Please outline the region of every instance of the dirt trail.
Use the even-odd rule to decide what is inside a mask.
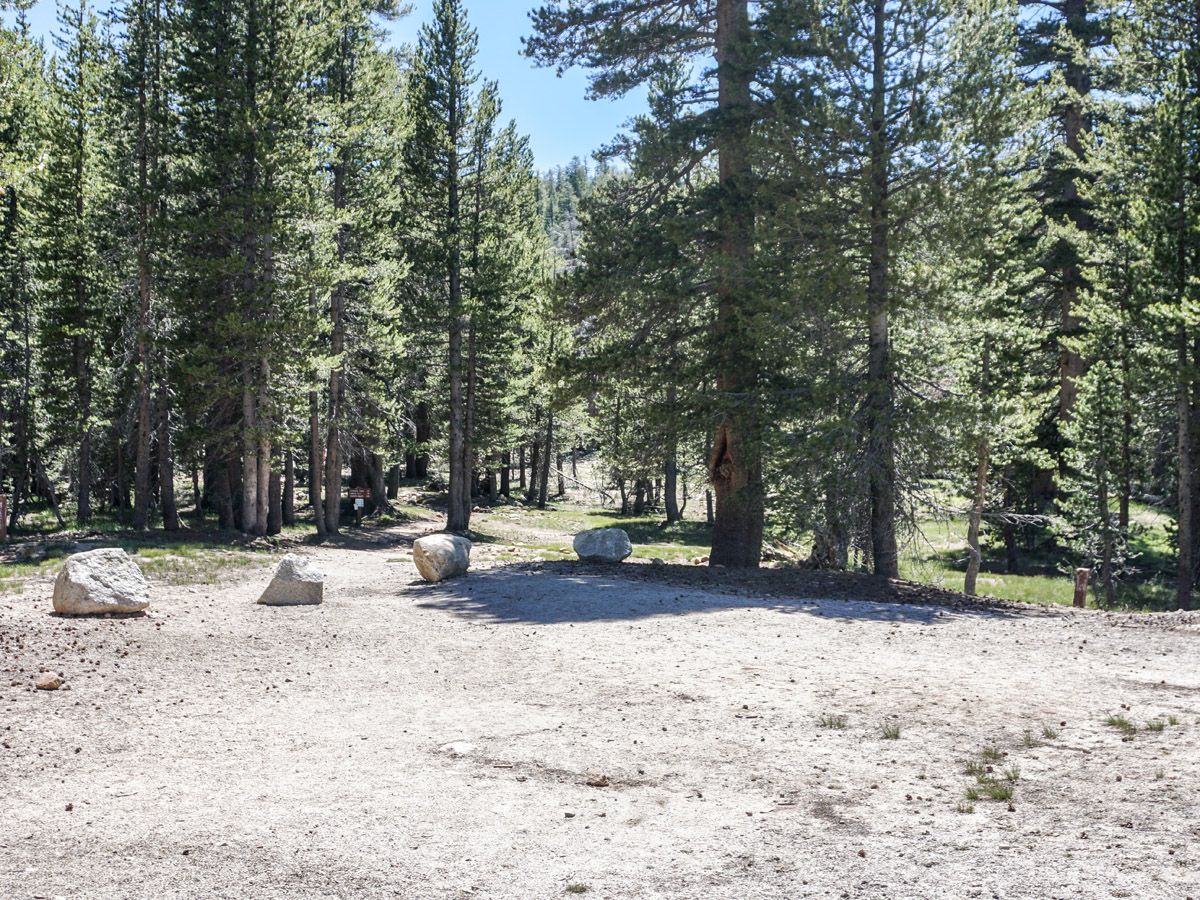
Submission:
[[[470,577],[435,588],[418,583],[401,531],[395,541],[308,550],[330,574],[323,607],[269,610],[253,603],[270,576],[265,567],[216,586],[154,587],[151,616],[139,619],[71,621],[50,617],[48,588],[0,599],[0,898],[554,898],[572,888],[598,898],[1200,897],[1200,629],[1150,627],[1104,616],[789,598],[747,588],[749,596],[594,568],[492,566],[483,550]],[[1013,802],[981,800],[965,813],[963,764],[987,747],[1006,753],[994,769],[1019,768]],[[1179,723],[1126,740],[1103,720],[1121,713],[1139,726],[1173,716]],[[65,673],[70,691],[29,690],[41,665]],[[819,719],[839,716],[845,728],[821,728]],[[883,723],[899,725],[899,739],[884,738]]]

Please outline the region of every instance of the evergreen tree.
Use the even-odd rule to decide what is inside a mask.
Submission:
[[[597,96],[619,96],[639,85],[654,85],[661,112],[670,106],[675,114],[656,128],[647,120],[641,133],[626,147],[640,182],[648,188],[643,206],[665,216],[670,209],[678,215],[667,228],[703,231],[708,269],[700,282],[711,303],[704,354],[718,412],[709,471],[717,498],[711,564],[752,568],[760,563],[764,520],[764,504],[760,337],[767,305],[755,273],[755,186],[753,130],[763,113],[754,91],[767,77],[756,50],[762,24],[776,4],[760,4],[753,17],[747,0],[682,5],[670,0],[546,4],[533,13],[535,34],[526,44],[527,53],[542,64],[563,67],[581,64],[593,69],[592,93]],[[688,209],[663,201],[706,164],[714,170],[710,185]],[[705,57],[714,63],[690,82],[682,77],[686,63]],[[685,240],[696,251],[695,236]]]
[[[41,177],[38,208],[40,284],[42,295],[38,342],[43,359],[44,394],[53,436],[72,448],[71,465],[78,524],[85,525],[91,521],[94,472],[93,452],[110,373],[104,349],[111,339],[112,319],[110,315],[111,274],[104,264],[102,216],[110,195],[102,159],[101,120],[106,64],[97,19],[84,0],[74,6],[61,6],[56,44],[59,53],[52,66],[53,109],[48,142],[48,160]]]

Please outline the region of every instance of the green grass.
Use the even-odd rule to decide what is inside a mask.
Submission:
[[[589,892],[590,888],[588,885],[580,883],[571,883],[566,886],[565,891],[570,894],[583,894]]]
[[[977,583],[978,594],[998,599],[1044,605],[1072,605],[1074,590],[1071,573],[1078,561],[1067,551],[1055,545],[1047,532],[1037,534],[1031,544],[1022,539],[1020,551],[1021,573],[1006,573],[1004,555],[998,534],[989,534],[985,525],[983,566]],[[1122,609],[1154,611],[1172,608],[1174,594],[1170,587],[1174,561],[1171,538],[1172,518],[1162,511],[1137,503],[1131,505],[1131,534],[1130,549],[1139,573],[1118,586],[1117,604]],[[965,517],[929,517],[918,522],[918,532],[901,558],[901,576],[907,579],[953,590],[962,590],[967,556]],[[934,486],[937,502],[946,508],[965,509],[966,501],[941,486]]]
[[[901,725],[893,723],[886,723],[881,726],[881,735],[883,739],[890,740],[898,740],[901,735]]]
[[[844,730],[848,724],[847,716],[840,714],[824,714],[818,720],[818,726],[823,729]]]

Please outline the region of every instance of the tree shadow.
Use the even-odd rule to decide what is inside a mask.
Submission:
[[[446,611],[463,618],[494,623],[542,625],[629,620],[710,613],[730,609],[760,609],[848,621],[934,625],[964,615],[1003,619],[1036,612],[1000,602],[974,601],[960,595],[924,590],[906,596],[903,583],[883,583],[870,579],[874,590],[862,591],[863,580],[850,575],[839,590],[821,591],[821,586],[837,582],[824,572],[818,579],[791,578],[791,591],[776,578],[755,577],[760,573],[745,573],[744,584],[729,583],[728,573],[717,573],[706,582],[693,576],[673,580],[672,576],[713,570],[679,566],[614,565],[602,566],[574,563],[520,564],[478,571],[455,581],[410,587],[421,608]]]

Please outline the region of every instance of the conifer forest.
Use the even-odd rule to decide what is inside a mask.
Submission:
[[[1200,888],[1200,0],[0,0],[0,900],[974,900],[1193,900]]]
[[[6,0],[0,45],[0,476],[9,532],[214,529],[263,536],[297,526],[334,536],[355,519],[350,491],[366,493],[366,516],[388,513],[402,484],[431,481],[445,491],[446,530],[468,535],[474,509],[511,500],[542,507],[576,484],[621,513],[703,517],[713,567],[756,568],[779,545],[806,567],[897,577],[931,522],[950,522],[965,544],[946,561],[946,584],[974,595],[982,574],[1091,570],[1098,605],[1188,609],[1194,600],[1200,551],[1200,11],[1191,0],[622,0],[547,3],[529,13],[524,54],[547,71],[583,70],[595,99],[646,91],[647,107],[591,159],[539,172],[519,122],[507,120],[497,85],[477,63],[477,37],[461,0],[437,0],[414,45],[388,46],[383,27],[409,11],[392,0],[123,0],[99,9],[87,0],[61,0],[51,43],[30,34],[23,0]]]

